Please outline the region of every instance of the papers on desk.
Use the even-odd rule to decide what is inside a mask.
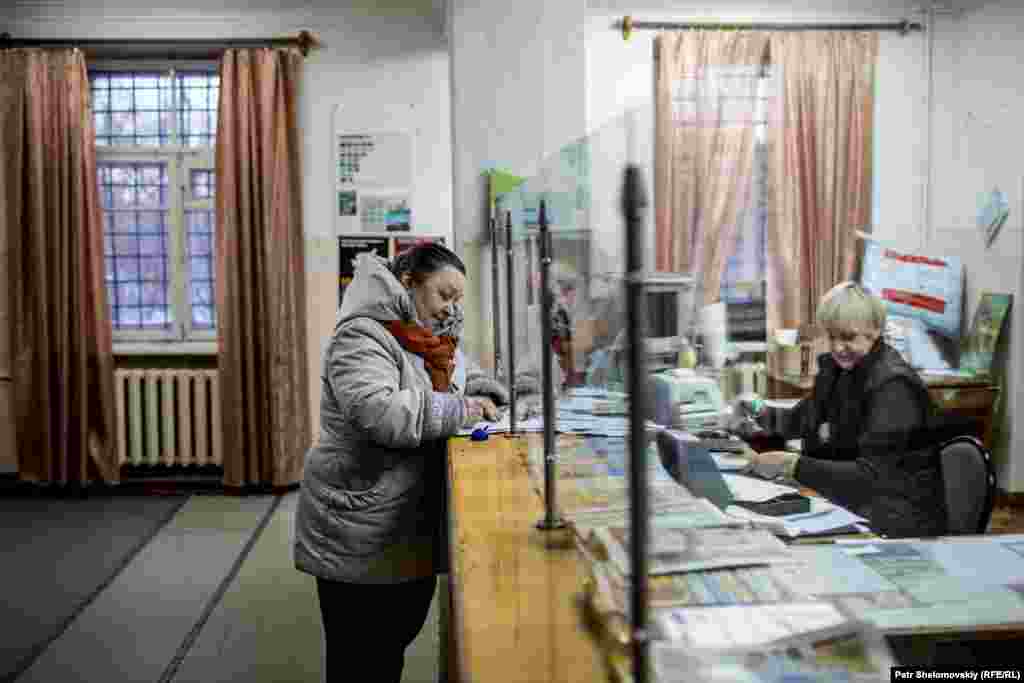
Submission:
[[[669,608],[658,611],[655,620],[659,629],[667,639],[685,647],[696,649],[725,649],[758,647],[780,640],[794,637],[801,633],[840,626],[848,621],[832,603],[821,601],[758,605],[739,605]]]
[[[737,472],[742,470],[749,465],[749,459],[743,456],[724,452],[714,451],[710,454],[719,470],[723,472]]]
[[[811,508],[808,512],[789,515],[775,516],[762,515],[740,506],[728,506],[725,511],[728,515],[750,523],[756,527],[768,530],[777,535],[786,538],[794,538],[806,536],[860,532],[866,530],[867,520],[841,507],[832,504],[822,499],[812,497],[810,500]]]
[[[723,473],[722,476],[733,496],[734,500],[752,503],[761,503],[773,500],[788,495],[799,494],[799,489],[752,477],[729,473]]]
[[[751,646],[738,646],[695,649],[684,643],[669,641],[653,641],[651,648],[652,664],[658,683],[683,683],[741,681],[764,683],[780,683],[798,681],[802,683],[833,683],[837,681],[890,681],[890,670],[895,664],[891,651],[878,630],[853,619],[837,625]]]
[[[564,518],[571,520],[581,514],[615,510],[624,511],[630,509],[630,498],[627,482],[622,477],[597,477],[584,479],[559,481],[558,504]],[[688,491],[673,481],[653,481],[648,484],[648,496],[651,509],[666,507],[688,501],[694,498]]]
[[[478,422],[470,427],[460,429],[457,434],[461,436],[467,436],[477,429],[485,429],[490,434],[507,433],[511,431],[510,419],[507,410],[502,418],[495,422],[484,420]],[[544,428],[543,418],[538,416],[524,420],[518,420],[516,426],[517,432],[542,432]]]
[[[789,560],[788,547],[767,531],[752,529],[710,528],[694,528],[651,525],[648,572],[653,575],[703,570],[707,569],[761,565]],[[593,537],[596,543],[603,547],[615,569],[624,576],[632,574],[629,553],[630,530],[625,527],[602,527],[594,530]]]
[[[585,412],[578,412],[574,410],[566,410],[560,407],[555,431],[561,433],[587,434],[614,437],[625,437],[629,435],[630,421],[629,416],[609,415],[595,415]],[[486,427],[489,434],[506,433],[511,431],[508,414],[495,422],[483,420],[470,427],[460,429],[457,433],[460,436],[469,436],[475,429]],[[544,432],[544,420],[542,416],[535,416],[525,420],[518,420],[516,426],[517,432]],[[648,420],[647,425],[649,429],[657,429],[661,427]]]
[[[797,599],[820,598],[832,598],[837,596],[898,593],[897,586],[870,567],[844,552],[838,545],[832,543],[790,547],[791,563],[774,565],[769,569],[774,580]]]
[[[694,498],[650,510],[650,527],[701,528],[724,527],[743,527],[743,522],[727,515],[705,498]],[[581,539],[589,539],[599,527],[629,527],[629,510],[600,510],[574,514],[571,521]]]

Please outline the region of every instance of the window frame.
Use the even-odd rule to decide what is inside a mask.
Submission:
[[[187,210],[215,210],[215,199],[193,197],[190,183],[192,170],[210,170],[214,172],[214,187],[216,187],[215,152],[213,147],[189,146],[179,138],[179,120],[178,87],[172,87],[173,126],[170,133],[175,143],[157,146],[94,144],[97,166],[97,183],[99,183],[99,166],[106,163],[166,163],[168,182],[167,210],[168,268],[168,304],[173,321],[169,329],[119,329],[111,319],[111,329],[115,353],[152,352],[156,350],[173,353],[215,353],[217,337],[216,321],[213,330],[194,329],[192,323],[191,285],[192,277],[189,260]],[[171,76],[172,82],[182,72],[217,74],[217,62],[197,61],[136,60],[122,61],[99,60],[89,65],[89,74],[104,72],[123,72],[130,73],[151,72]],[[216,317],[215,290],[213,308]]]
[[[763,231],[764,269],[759,280],[730,280],[732,262],[738,256],[742,259],[743,255],[739,249],[748,241],[760,238],[762,234],[745,234],[745,229],[755,225],[748,218],[748,211],[758,211],[758,201],[768,202],[767,190],[770,179],[770,168],[761,168],[757,154],[763,154],[767,160],[769,127],[771,120],[767,107],[773,98],[778,97],[777,82],[773,65],[765,61],[757,68],[754,117],[750,124],[754,137],[754,148],[753,162],[756,166],[752,181],[758,186],[750,196],[750,203],[744,207],[734,252],[726,256],[722,278],[722,287],[718,301],[725,305],[727,312],[730,307],[756,305],[766,306],[767,297],[767,222],[769,211],[766,206],[759,229]],[[766,350],[768,340],[767,321],[762,336],[750,341],[729,340],[735,348],[758,352]],[[734,286],[748,282],[752,284],[762,293],[759,299],[756,295],[752,300],[743,300],[733,295]],[[681,94],[675,87],[668,95],[673,108],[680,102],[699,97],[699,92],[692,95]],[[657,89],[657,64],[652,78]],[[740,74],[740,78],[749,78],[753,76]],[[655,149],[655,155],[661,153],[659,149]],[[718,77],[730,78],[729,74]]]
[[[193,197],[191,183],[191,170],[208,170],[214,173],[214,188],[216,188],[215,160],[213,150],[208,148],[192,148],[193,154],[181,153],[180,183],[181,211],[180,248],[174,255],[180,260],[181,276],[177,277],[181,310],[188,312],[182,321],[183,333],[183,341],[213,341],[217,340],[216,307],[216,289],[212,291],[213,300],[214,328],[210,330],[193,328],[193,317],[191,296],[192,274],[188,244],[189,234],[186,213],[190,210],[207,210],[211,212],[211,221],[216,221],[214,197],[202,198]],[[216,232],[211,224],[211,252],[215,255]],[[214,259],[210,264],[215,273],[216,264]],[[215,275],[211,281],[216,285]]]

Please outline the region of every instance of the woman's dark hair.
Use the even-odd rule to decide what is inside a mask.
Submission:
[[[401,279],[402,275],[408,273],[414,283],[419,284],[430,275],[448,267],[454,268],[465,276],[466,272],[465,265],[456,254],[439,243],[433,242],[427,242],[413,247],[394,258],[391,269],[396,278]]]

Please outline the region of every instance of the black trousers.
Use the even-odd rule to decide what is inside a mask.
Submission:
[[[326,680],[330,683],[369,681],[384,683],[400,683],[404,662],[405,651],[424,625],[437,585],[436,576],[394,584],[355,584],[317,579],[318,596],[322,615],[326,655]]]

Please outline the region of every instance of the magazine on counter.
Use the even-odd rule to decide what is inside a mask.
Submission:
[[[764,566],[754,566],[648,576],[648,600],[651,608],[747,604],[765,604],[804,599],[796,595]],[[595,603],[606,613],[612,612],[628,617],[630,613],[629,596],[631,580],[617,571],[610,562],[594,562],[590,568],[594,592],[599,596]]]
[[[726,514],[708,500],[703,498],[694,498],[669,504],[663,504],[650,509],[650,523],[652,527],[704,528],[723,527],[741,528],[750,525],[745,521]],[[569,521],[581,538],[589,540],[597,528],[606,527],[621,527],[625,528],[629,526],[629,509],[583,511],[571,516]]]
[[[845,619],[841,623],[806,631],[752,647],[724,648],[692,648],[673,641],[656,641],[652,643],[651,662],[655,680],[661,683],[754,682],[772,683],[781,682],[833,683],[837,682],[862,683],[890,681],[890,669],[896,662],[880,631],[865,622]]]
[[[650,531],[648,572],[653,575],[721,568],[769,564],[789,560],[788,547],[769,531],[743,528],[690,528],[682,526],[668,526],[652,525]],[[595,542],[602,547],[617,570],[627,577],[631,572],[628,528],[620,526],[595,528],[593,535]]]

